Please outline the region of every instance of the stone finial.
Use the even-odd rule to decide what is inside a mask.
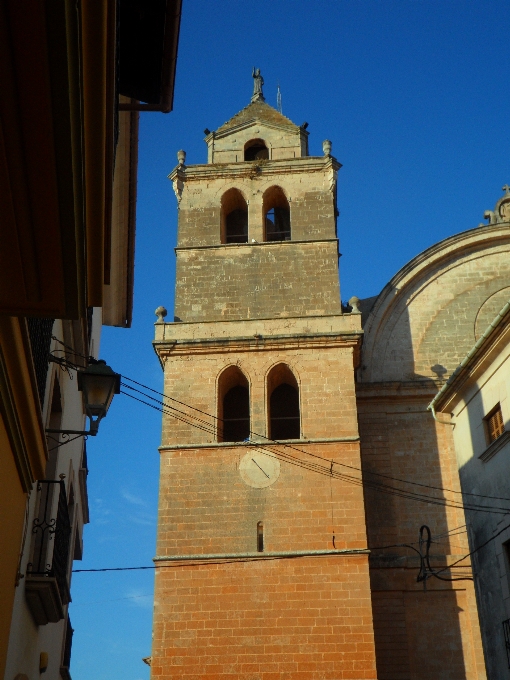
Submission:
[[[164,320],[168,313],[166,308],[162,306],[159,306],[155,311],[156,316],[158,317],[156,323],[165,323],[165,321]]]
[[[506,223],[510,222],[510,186],[506,183],[501,189],[506,193],[497,201],[494,211],[490,210],[485,211],[484,215],[484,219],[488,220],[490,225],[500,223]],[[483,223],[479,226],[484,226]]]
[[[259,69],[257,69],[254,67],[252,72],[252,76],[254,80],[254,85],[253,94],[251,98],[251,102],[260,101],[265,101],[262,88],[264,84],[264,81]]]
[[[185,151],[181,149],[182,150],[177,151],[177,157],[179,166],[184,166],[186,158],[186,153]]]
[[[332,146],[332,142],[329,140],[324,140],[322,144],[323,152],[325,156],[327,156],[331,155]]]
[[[359,308],[360,299],[358,297],[354,296],[348,300],[348,303],[351,308],[351,313],[356,314],[361,314],[361,310]]]

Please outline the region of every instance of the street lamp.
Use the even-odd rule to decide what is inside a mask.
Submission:
[[[47,433],[87,435],[96,436],[100,422],[106,415],[114,395],[120,393],[120,374],[115,373],[103,360],[98,360],[84,369],[78,371],[78,390],[82,392],[84,410],[90,421],[90,431],[61,430],[47,429]]]
[[[78,372],[78,389],[82,392],[85,411],[90,420],[90,434],[96,436],[100,421],[106,415],[114,395],[120,393],[120,375],[116,373],[108,366],[104,360],[99,360],[97,363],[89,365],[87,369]]]

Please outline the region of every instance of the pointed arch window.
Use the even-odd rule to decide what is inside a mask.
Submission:
[[[300,418],[299,391],[297,380],[288,366],[284,364],[279,364],[272,369],[268,377],[269,413],[269,437],[274,440],[298,439],[301,437]]]
[[[244,151],[244,160],[249,161],[269,159],[269,151],[263,139],[252,139],[245,144]]]
[[[264,193],[263,202],[265,241],[284,241],[292,239],[291,238],[290,205],[282,189],[277,186],[272,186]]]
[[[239,190],[233,188],[224,193],[221,200],[221,243],[248,243],[248,208],[247,203],[242,194]]]
[[[224,371],[220,377],[218,388],[218,442],[242,442],[250,436],[250,419],[249,386],[247,378],[237,366],[231,366]]]

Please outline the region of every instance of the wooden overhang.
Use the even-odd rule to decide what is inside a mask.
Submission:
[[[159,87],[158,110],[170,110],[172,106],[181,0],[147,0],[143,3],[126,0],[116,3],[105,0],[77,3],[72,0],[43,1],[3,0],[0,8],[0,315],[81,318],[89,306],[102,306],[104,286],[110,282],[110,260],[112,233],[112,201],[118,115],[118,96],[139,97],[153,97]],[[153,41],[151,57],[138,64],[130,80],[128,71],[132,65],[130,43],[133,39],[133,10],[145,10],[139,46],[148,45],[150,35]],[[128,320],[132,306],[133,238],[128,238],[129,248],[126,276],[130,296],[125,315]],[[128,159],[131,184],[136,190],[135,154]],[[135,216],[133,210],[129,229],[133,233]],[[123,16],[131,17],[123,27]],[[164,6],[163,32],[160,24]],[[159,48],[155,43],[159,34]]]
[[[158,0],[150,2],[146,0],[123,0],[120,4],[120,26],[119,90],[122,94],[135,100],[132,104],[121,103],[118,110],[142,110],[170,112],[173,107],[175,80],[182,0]]]

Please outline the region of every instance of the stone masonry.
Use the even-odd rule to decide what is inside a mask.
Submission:
[[[324,142],[324,157],[309,157],[306,126],[298,127],[255,95],[253,102],[214,132],[207,132],[208,163],[186,166],[184,152],[179,152],[179,164],[169,175],[179,206],[175,322],[157,321],[154,346],[164,371],[165,393],[173,399],[163,417],[153,645],[151,678],[200,680],[431,680],[483,680],[485,672],[473,581],[428,580],[426,592],[416,580],[420,562],[413,551],[397,544],[416,544],[420,525],[429,525],[435,537],[431,564],[446,568],[468,552],[463,509],[451,499],[462,499],[451,429],[434,421],[425,408],[500,298],[507,279],[508,232],[496,223],[453,237],[421,254],[395,276],[377,299],[362,304],[364,327],[355,302],[350,314],[342,310],[339,286],[336,191],[339,163],[330,154],[331,142]],[[275,371],[292,376],[299,393],[299,438],[280,442],[270,440],[270,407]],[[220,432],[224,376],[236,374],[249,391],[250,434],[245,441],[223,442]],[[290,235],[279,241],[268,240],[268,216],[275,205],[290,214]],[[247,215],[247,236],[240,242],[228,242],[227,221],[234,208]],[[245,468],[263,459],[272,471],[265,485],[252,484]],[[471,563],[467,559],[450,572],[459,577],[472,578]],[[409,489],[423,493],[422,501],[409,497]],[[258,157],[248,160],[250,148],[257,150]]]
[[[177,167],[170,175],[179,203],[175,323],[157,323],[155,347],[165,372],[165,393],[201,411],[201,430],[190,417],[179,420],[165,414],[163,423],[152,678],[321,679],[376,679],[363,493],[357,473],[357,483],[327,474],[333,465],[361,468],[354,377],[361,341],[360,314],[341,314],[336,229],[336,173],[341,165],[329,155],[315,159],[307,156],[307,133],[263,102],[257,100],[208,138],[209,164]],[[249,383],[251,441],[243,443],[218,442],[219,384],[226,369],[237,366]],[[284,364],[298,383],[301,438],[279,445],[269,440],[268,418],[271,370]],[[247,243],[222,243],[224,194],[235,187],[242,195],[249,211]],[[265,242],[264,222],[269,196],[276,186],[283,192],[290,208],[291,240]],[[240,474],[247,451],[272,456],[278,460],[278,479],[266,488],[253,488]],[[244,161],[243,148],[253,138],[262,139],[269,150],[267,160]],[[257,553],[257,525],[264,523],[264,553]],[[312,460],[323,472],[308,467]]]

